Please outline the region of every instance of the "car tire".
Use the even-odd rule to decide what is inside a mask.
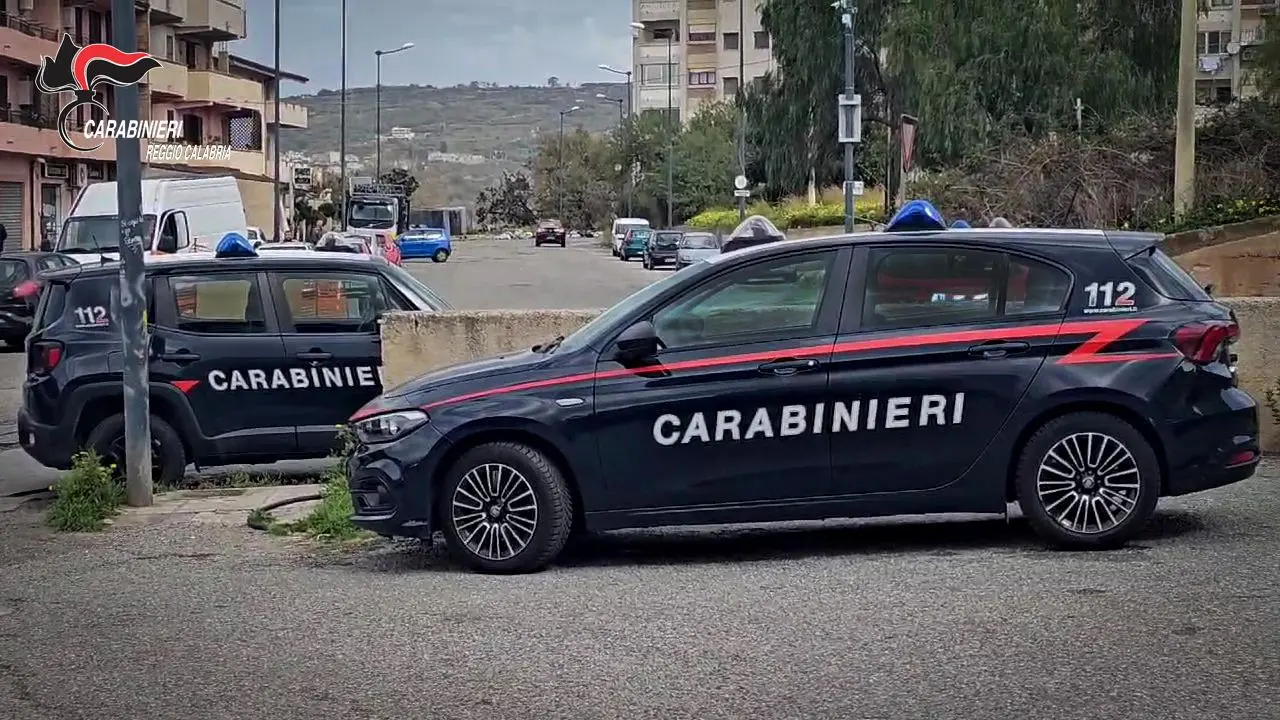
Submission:
[[[438,263],[444,263],[450,258],[450,252],[442,248],[434,253],[432,257],[433,262]]]
[[[158,487],[173,487],[179,483],[185,474],[188,461],[181,437],[171,425],[160,417],[151,414],[150,419],[152,442],[152,466],[153,484]],[[116,414],[105,419],[91,430],[85,440],[85,447],[105,460],[116,464],[119,477],[123,480],[124,460],[113,448],[122,446],[125,434],[124,414]]]
[[[652,266],[647,257],[643,257],[642,260],[642,265],[643,269],[647,270],[651,270]]]
[[[513,574],[537,572],[553,562],[564,548],[571,534],[574,516],[572,495],[562,472],[545,454],[525,444],[501,441],[483,444],[465,452],[451,468],[442,487],[438,515],[450,553],[456,560],[477,572],[493,574]],[[507,505],[490,504],[486,501],[505,492]],[[504,519],[504,524],[490,523],[492,507],[499,507],[497,516]],[[533,499],[532,512],[522,498],[519,505],[510,501],[524,497]],[[491,546],[483,535],[488,532],[497,533]],[[498,483],[498,491],[491,493],[488,487],[489,482]],[[502,473],[492,480],[488,472]],[[478,499],[479,507],[471,507]]]
[[[1155,512],[1162,486],[1161,469],[1155,450],[1138,429],[1111,414],[1095,412],[1074,412],[1052,420],[1035,432],[1022,449],[1016,470],[1015,487],[1019,506],[1036,533],[1057,549],[1098,550],[1121,547],[1140,532]]]

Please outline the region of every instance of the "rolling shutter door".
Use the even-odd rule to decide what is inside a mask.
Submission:
[[[7,229],[8,237],[0,251],[8,252],[22,249],[23,233],[23,223],[24,187],[23,183],[0,182],[0,223]]]

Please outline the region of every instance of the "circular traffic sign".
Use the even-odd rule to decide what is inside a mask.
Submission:
[[[748,178],[744,175],[737,175],[734,180],[734,184],[735,188],[739,190],[746,189],[748,184]]]

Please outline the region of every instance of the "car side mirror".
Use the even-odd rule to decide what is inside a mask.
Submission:
[[[662,345],[660,340],[652,323],[648,321],[640,321],[629,327],[620,334],[615,342],[616,348],[615,359],[620,362],[631,362],[656,357]]]

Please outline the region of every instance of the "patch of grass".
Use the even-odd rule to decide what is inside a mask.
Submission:
[[[320,503],[301,519],[294,522],[280,522],[269,512],[257,510],[250,514],[249,521],[250,526],[278,535],[300,533],[321,540],[339,542],[355,540],[369,535],[348,520],[354,512],[352,501],[348,487],[347,462],[355,450],[356,442],[350,430],[344,426],[339,434],[338,443],[333,454],[334,463],[321,477],[324,486]]]
[[[125,489],[114,480],[114,465],[104,465],[95,453],[86,452],[75,455],[72,469],[56,483],[53,489],[54,497],[49,509],[47,521],[56,530],[68,532],[87,532],[100,530],[116,515],[125,499]]]

